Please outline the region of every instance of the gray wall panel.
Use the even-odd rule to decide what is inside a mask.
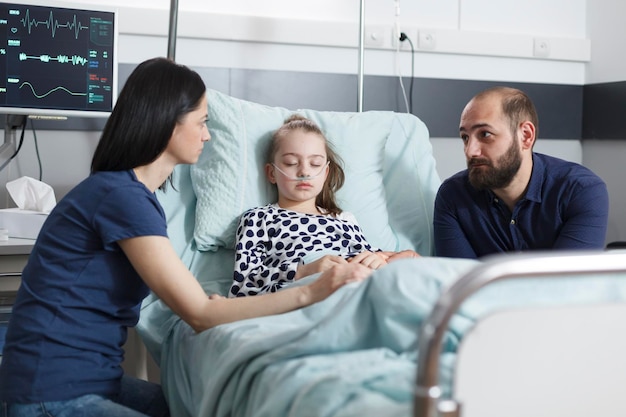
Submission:
[[[195,69],[200,73],[208,87],[242,99],[272,106],[279,106],[291,109],[303,108],[332,111],[357,111],[357,75],[260,70],[232,69],[201,67]],[[479,91],[502,83],[481,81],[416,78],[411,92],[409,77],[404,77],[403,82],[407,97],[412,93],[413,112],[424,121],[433,137],[458,137],[458,126],[460,114],[467,101]],[[583,126],[583,86],[516,83],[506,83],[526,91],[536,104],[540,120],[540,137],[555,139],[581,139]],[[405,112],[406,108],[398,78],[385,76],[364,76],[363,110],[387,110]],[[102,130],[106,119],[71,118],[66,121],[36,121],[37,130]],[[119,89],[134,68],[134,64],[119,64]],[[594,114],[586,119],[596,120],[605,113]],[[591,110],[597,108],[586,101],[586,109]],[[626,86],[622,85],[623,96],[626,96]],[[586,91],[597,91],[587,87]]]
[[[278,106],[290,109],[308,109],[334,111],[357,111],[357,77],[350,75],[258,70],[232,70],[231,95],[243,99],[271,106]]]
[[[590,85],[584,86],[584,104],[583,139],[622,139],[626,138],[626,125],[625,121],[626,117],[626,82],[616,82]]]

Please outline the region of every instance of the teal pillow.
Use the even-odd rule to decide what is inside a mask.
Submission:
[[[337,195],[339,206],[355,215],[372,246],[388,250],[413,249],[425,255],[432,253],[432,213],[435,194],[440,182],[436,171],[427,129],[419,119],[411,115],[384,111],[354,112],[329,112],[309,110],[290,110],[279,107],[272,107],[234,98],[213,90],[207,90],[209,128],[212,138],[205,148],[198,162],[190,168],[191,183],[197,199],[193,237],[198,251],[213,251],[220,247],[234,248],[236,228],[239,218],[247,209],[277,201],[275,187],[267,181],[263,170],[266,150],[273,132],[293,113],[302,114],[318,124],[344,162],[346,182]]]

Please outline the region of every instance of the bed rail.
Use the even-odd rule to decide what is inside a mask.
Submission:
[[[443,339],[451,318],[465,300],[488,284],[507,279],[537,277],[541,276],[568,277],[575,275],[626,272],[626,251],[590,252],[545,252],[529,254],[517,254],[497,255],[485,258],[485,262],[469,272],[444,291],[420,330],[418,342],[418,360],[416,384],[414,398],[414,417],[460,417],[460,404],[452,399],[441,399],[441,389],[439,385],[439,361]]]

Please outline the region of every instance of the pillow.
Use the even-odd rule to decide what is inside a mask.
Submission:
[[[205,147],[200,159],[190,170],[191,181],[197,200],[193,238],[198,251],[213,251],[220,247],[234,248],[235,233],[239,218],[247,209],[277,201],[275,187],[266,180],[263,169],[266,151],[273,132],[293,113],[301,114],[317,123],[343,160],[346,182],[336,195],[341,208],[354,213],[371,245],[387,250],[413,249],[423,254],[432,254],[432,214],[434,198],[439,182],[425,125],[415,116],[384,111],[371,111],[359,113],[306,110],[290,110],[279,107],[272,107],[234,98],[209,88],[207,94],[211,140]],[[390,217],[389,208],[394,211]]]

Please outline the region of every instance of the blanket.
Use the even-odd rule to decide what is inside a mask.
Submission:
[[[424,258],[415,262],[401,260],[389,265],[371,276],[367,281],[346,286],[322,302],[290,313],[242,321],[220,326],[198,334],[183,322],[178,322],[164,344],[161,365],[164,389],[170,401],[172,416],[294,416],[410,416],[412,391],[416,370],[417,335],[421,322],[428,314],[444,286],[473,266],[475,261],[444,261],[434,258]],[[453,350],[457,340],[452,332],[447,348]]]
[[[164,389],[170,403],[172,415],[216,417],[239,416],[269,417],[284,416],[294,417],[411,416],[416,367],[418,331],[444,288],[475,266],[478,261],[424,257],[420,259],[399,260],[375,272],[365,282],[346,285],[321,303],[289,313],[226,324],[197,334],[181,320],[175,323],[162,345],[161,368]],[[443,345],[440,380],[445,396],[449,395],[456,351],[462,337],[480,317],[497,308],[600,299],[626,299],[626,281],[604,278],[584,281],[573,279],[569,281],[545,279],[495,284],[482,290],[467,301],[452,319]]]

